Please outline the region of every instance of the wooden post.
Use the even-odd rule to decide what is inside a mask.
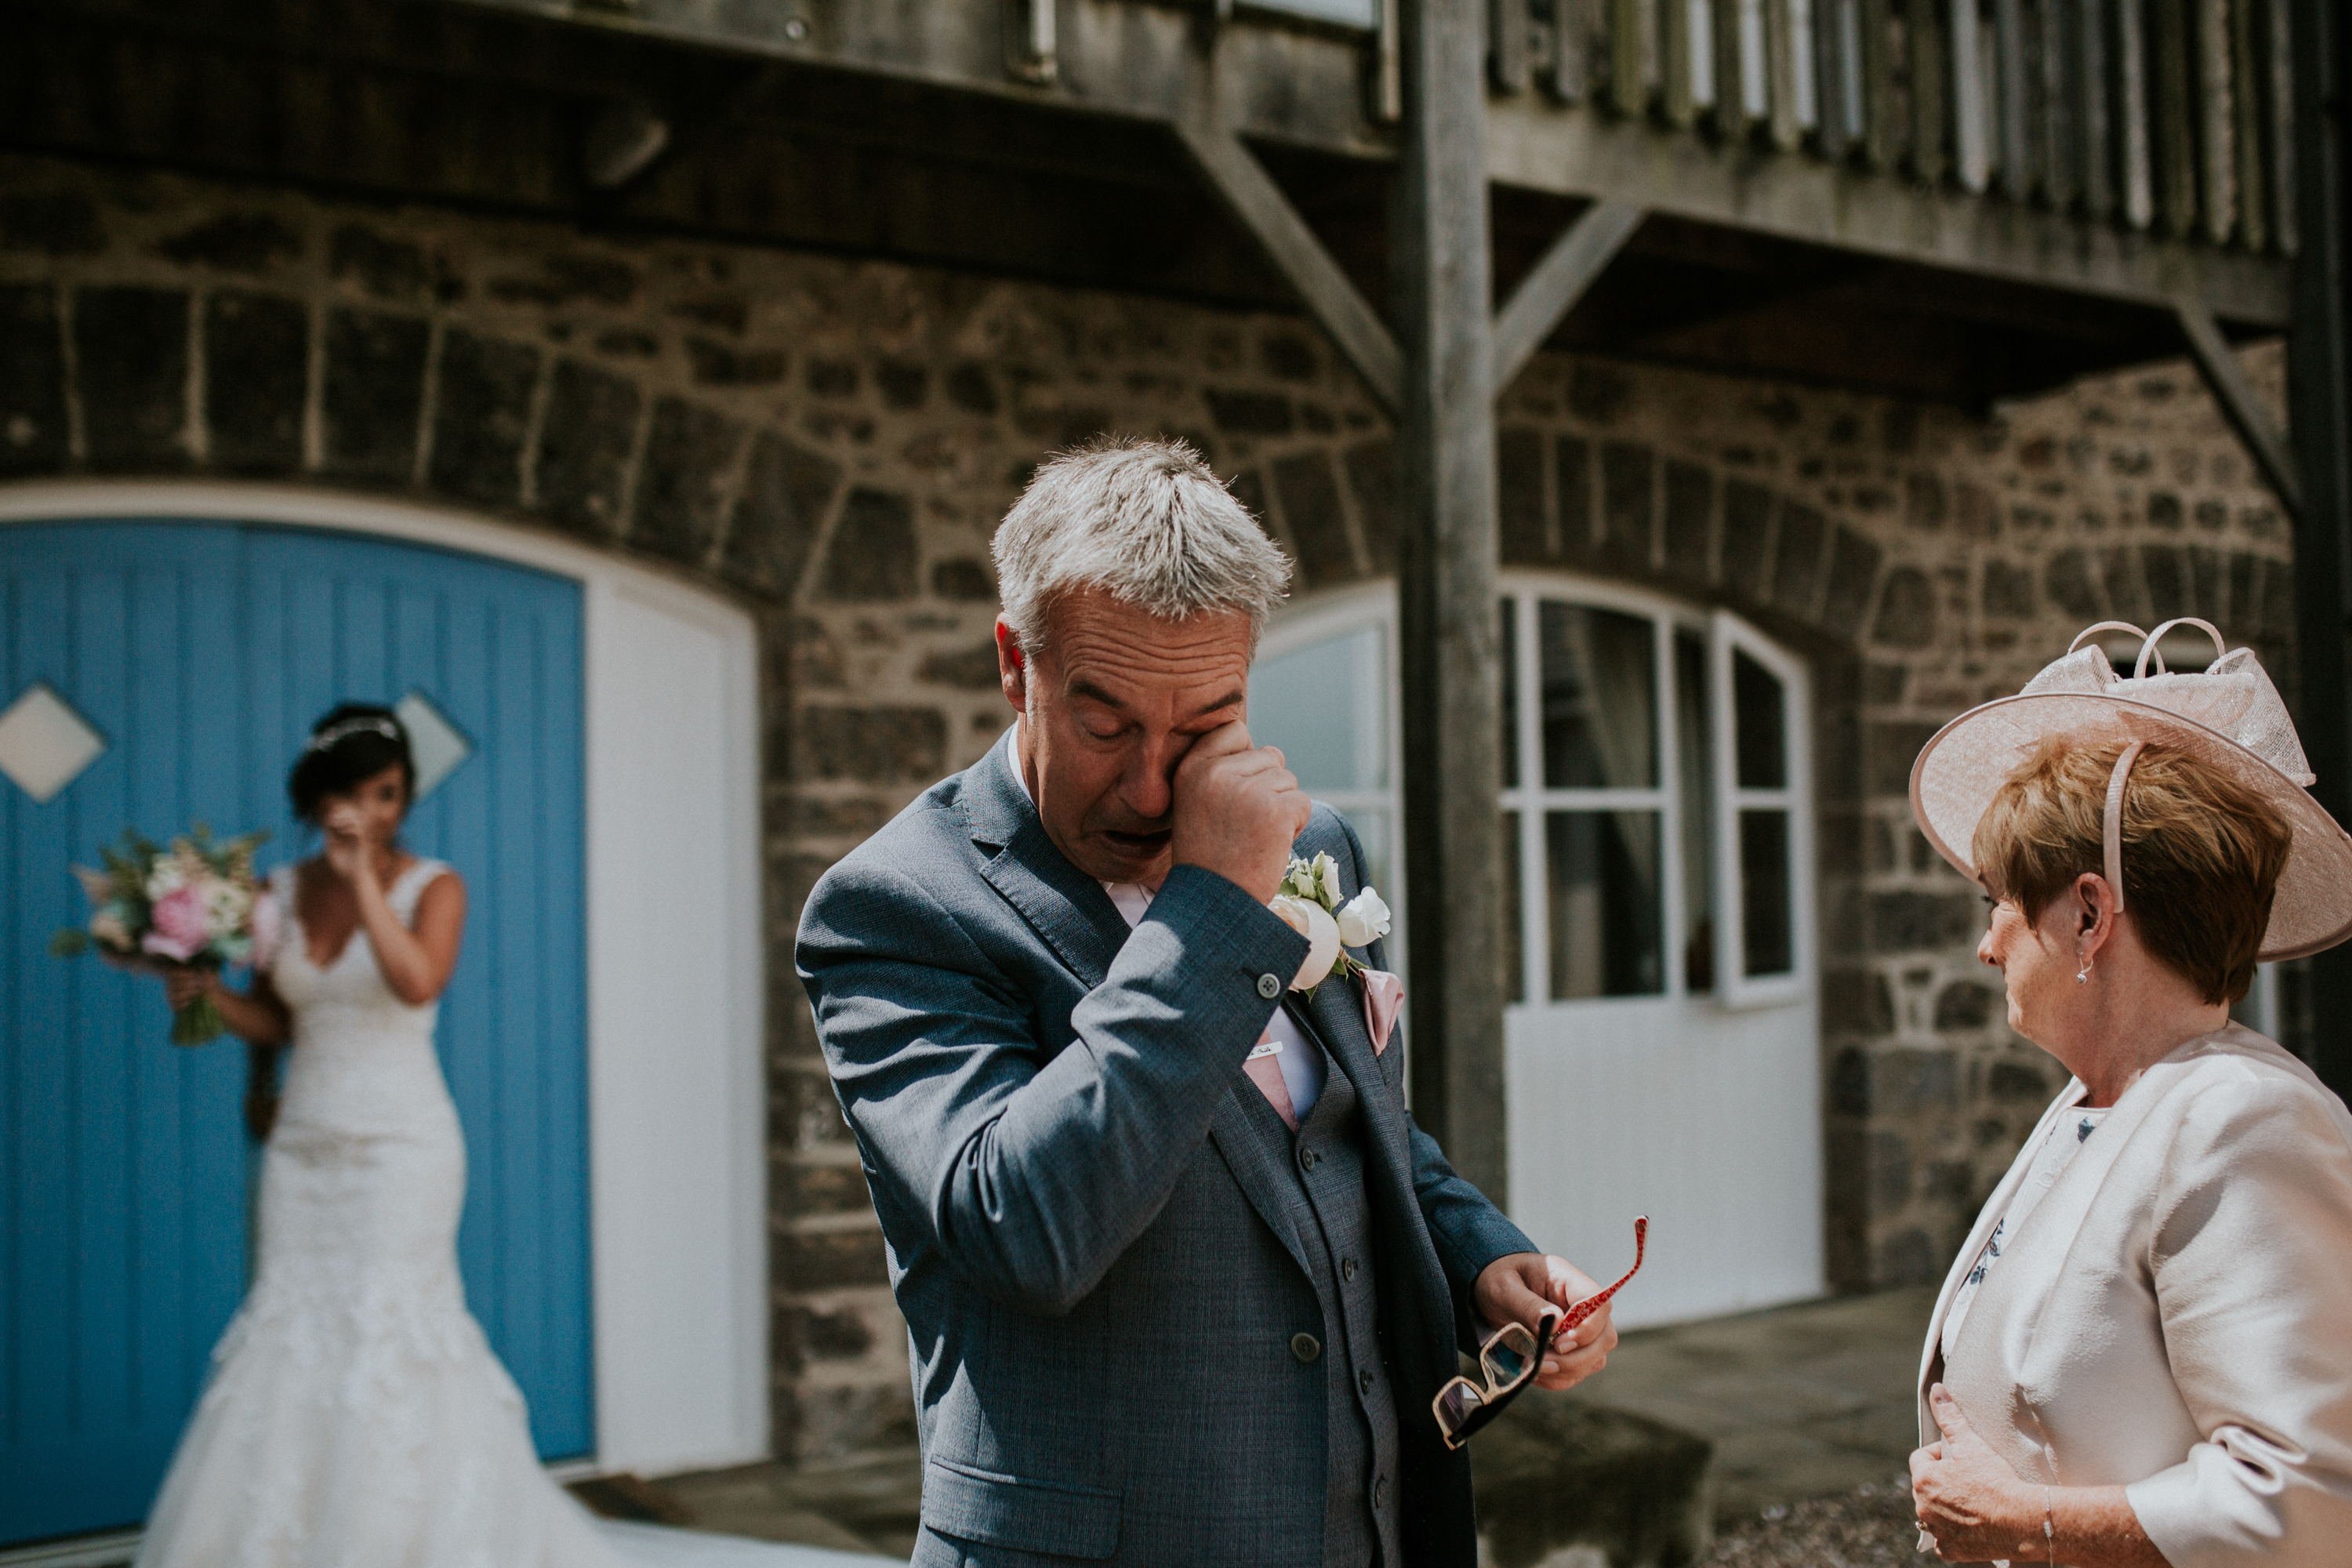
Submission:
[[[2299,728],[2310,765],[2317,776],[2313,794],[2340,822],[2352,821],[2352,471],[2346,433],[2352,422],[2352,345],[2347,345],[2347,210],[2339,101],[2345,69],[2340,0],[2292,0],[2298,249],[2294,321],[2287,349],[2290,421],[2303,475],[2303,500],[2294,532],[2298,624]],[[2339,946],[2308,960],[2311,1065],[2337,1094],[2352,1099],[2352,946]]]
[[[1499,950],[1500,864],[1496,489],[1490,275],[1479,0],[1404,0],[1402,41],[1403,120],[1392,267],[1406,374],[1398,445],[1404,506],[1399,579],[1412,1097],[1415,1118],[1440,1139],[1454,1166],[1498,1204],[1507,1204]]]

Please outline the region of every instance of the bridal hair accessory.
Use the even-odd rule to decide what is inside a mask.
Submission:
[[[2120,911],[2124,905],[2123,829],[2130,770],[2146,744],[2158,743],[2183,751],[2261,794],[2292,826],[2292,848],[2279,880],[2260,959],[2270,962],[2319,952],[2352,936],[2352,840],[2307,792],[2314,778],[2284,702],[2251,648],[2228,649],[2220,630],[2204,620],[2181,616],[2147,632],[2123,622],[2100,622],[2079,634],[2064,657],[2047,666],[2016,695],[1987,702],[1954,719],[1928,741],[1914,764],[1909,788],[1914,816],[1931,846],[1972,880],[1980,880],[1969,858],[1976,826],[1996,795],[2044,737],[2062,734],[2083,744],[2121,743],[2124,748],[2111,775],[2103,822],[2103,867]],[[2169,672],[2158,648],[2164,635],[2177,626],[2195,626],[2211,637],[2219,657],[2202,672]],[[2133,676],[2120,677],[2102,647],[2084,641],[2110,629],[2142,638]]]
[[[400,744],[404,739],[398,725],[391,719],[374,716],[362,716],[346,719],[330,726],[311,737],[305,747],[307,752],[317,752],[329,751],[344,740],[362,733],[373,733]]]

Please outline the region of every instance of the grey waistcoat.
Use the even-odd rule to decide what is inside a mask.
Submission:
[[[1327,1568],[1362,1568],[1375,1562],[1397,1568],[1403,1563],[1397,1531],[1397,1416],[1389,1369],[1383,1364],[1378,1326],[1370,1207],[1365,1186],[1359,1096],[1346,1074],[1331,1062],[1323,1091],[1295,1135],[1260,1094],[1247,1094],[1253,1128],[1277,1145],[1277,1157],[1292,1177],[1286,1192],[1325,1325],[1317,1355],[1326,1368],[1328,1485],[1323,1560]]]

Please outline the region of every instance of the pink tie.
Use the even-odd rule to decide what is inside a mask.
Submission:
[[[1278,1053],[1250,1058],[1244,1064],[1244,1071],[1261,1090],[1273,1108],[1289,1128],[1296,1132],[1299,1125],[1286,1084],[1280,1070]],[[1259,1045],[1272,1043],[1272,1037],[1270,1030],[1261,1036]]]

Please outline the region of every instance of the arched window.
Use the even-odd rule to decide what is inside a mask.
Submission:
[[[1616,586],[1559,575],[1505,574],[1500,609],[1502,889],[1513,1215],[1540,1243],[1601,1268],[1616,1262],[1632,1215],[1646,1211],[1663,1239],[1623,1321],[1663,1321],[1809,1296],[1821,1289],[1822,1226],[1807,672],[1802,662],[1736,616]],[[1251,685],[1253,735],[1282,748],[1310,793],[1348,813],[1362,837],[1384,897],[1403,911],[1393,594],[1385,585],[1298,605],[1270,630]]]

